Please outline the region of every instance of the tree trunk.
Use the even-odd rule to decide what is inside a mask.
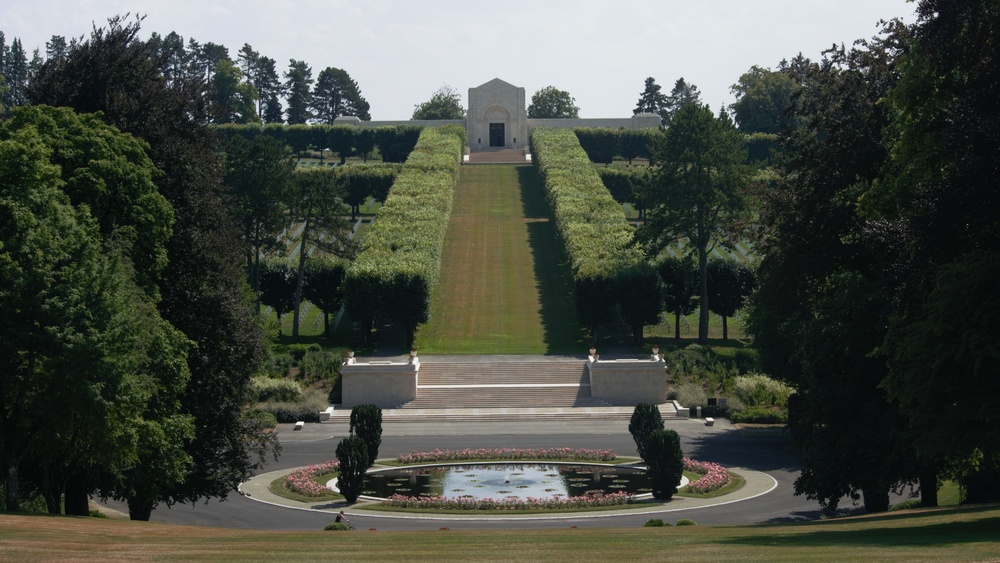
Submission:
[[[922,467],[919,473],[920,501],[920,507],[934,507],[938,506],[938,493],[937,472],[935,467]]]
[[[870,513],[879,513],[888,511],[889,507],[889,491],[888,487],[879,486],[874,489],[862,489],[863,501],[866,510]]]
[[[327,339],[330,337],[329,316],[328,312],[324,310],[322,313],[324,322],[324,335]]]
[[[728,338],[728,334],[727,317],[723,315],[722,317],[723,339],[724,341],[729,339]]]
[[[705,245],[699,245],[698,251],[699,263],[700,292],[699,315],[699,323],[698,340],[700,344],[706,344],[708,340],[709,308],[707,282],[707,265],[708,253]]]
[[[45,500],[47,512],[50,514],[62,514],[62,488],[56,485],[57,479],[53,478],[53,472],[46,467],[41,467],[39,470],[39,478],[41,482],[42,493]]]
[[[71,474],[66,482],[65,493],[65,515],[89,516],[89,494],[86,476],[78,473]]]
[[[146,498],[138,498],[143,496],[139,494],[135,497],[128,499],[129,516],[132,521],[149,521],[151,517],[151,513],[154,507],[154,504]]]
[[[298,343],[299,339],[299,323],[305,262],[310,219],[308,214],[303,227],[300,246],[299,257],[293,315],[292,339],[293,343]]]
[[[20,509],[18,495],[18,463],[13,460],[11,455],[7,455],[7,467],[5,485],[5,502],[6,510],[12,512],[18,512]]]
[[[680,340],[680,329],[679,331],[680,323],[680,317],[681,319],[680,309],[675,312],[675,340]]]

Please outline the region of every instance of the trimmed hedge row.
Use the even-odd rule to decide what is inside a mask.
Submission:
[[[644,129],[579,128],[573,128],[582,147],[592,162],[603,164],[610,164],[615,156],[620,156],[630,162],[635,158],[644,158],[652,160],[654,146],[663,136],[663,130],[650,128]]]
[[[403,162],[415,145],[423,127],[415,125],[405,125],[370,127],[360,127],[352,125],[297,125],[269,124],[262,126],[258,124],[227,124],[216,126],[215,130],[228,139],[237,136],[251,139],[259,135],[266,135],[277,139],[289,146],[295,154],[308,150],[328,149],[338,154],[342,161],[348,156],[359,154],[365,156],[378,147],[384,162]]]
[[[428,320],[431,293],[438,280],[445,233],[450,216],[455,185],[458,179],[464,147],[464,138],[453,127],[425,128],[361,244],[360,251],[348,271],[344,288],[347,308],[353,318],[361,320],[367,330],[377,318],[399,323],[406,328],[408,345],[412,344],[416,326]]]
[[[638,247],[631,245],[634,231],[627,221],[622,207],[609,193],[573,131],[564,129],[537,128],[532,131],[530,140],[533,159],[542,177],[547,200],[553,210],[556,226],[570,258],[574,279],[577,306],[581,322],[595,329],[596,325],[613,319],[622,288],[618,282],[619,274],[645,268],[652,269]],[[630,290],[658,298],[660,288],[634,287]],[[655,276],[632,276],[630,280],[656,280]],[[659,302],[652,302],[649,308],[659,311]],[[634,326],[633,319],[625,319]]]

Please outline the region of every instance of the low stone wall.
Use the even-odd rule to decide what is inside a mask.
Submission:
[[[342,388],[342,406],[347,409],[360,404],[372,403],[381,408],[394,408],[409,401],[416,399],[419,365],[419,361],[414,363],[402,363],[380,362],[346,364],[341,368]]]
[[[666,378],[665,363],[661,361],[630,359],[587,362],[592,396],[616,405],[625,406],[633,406],[640,403],[662,404],[666,402]]]

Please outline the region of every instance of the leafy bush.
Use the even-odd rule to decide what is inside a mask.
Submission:
[[[326,525],[324,528],[325,531],[346,531],[350,529],[347,523],[339,522],[334,522]]]
[[[677,522],[676,526],[696,526],[697,524],[693,520],[687,519],[682,519]]]
[[[756,406],[741,410],[730,410],[729,417],[732,423],[778,424],[787,424],[788,420],[787,410],[777,409],[773,409],[762,406]]]
[[[897,503],[891,506],[888,510],[890,512],[895,511],[915,509],[921,507],[921,501],[918,499],[912,499]]]
[[[257,376],[251,379],[251,389],[255,402],[265,402],[269,401],[282,402],[295,402],[299,400],[302,394],[302,389],[299,383],[285,379],[280,379]]]
[[[310,345],[302,344],[289,344],[287,347],[287,351],[296,365],[301,360],[306,354],[309,351]]]
[[[674,351],[664,355],[667,371],[676,385],[686,382],[695,382],[713,390],[726,387],[732,378],[739,374],[732,360],[724,359],[719,356],[707,346],[693,344],[683,349]]]
[[[294,365],[295,361],[291,355],[286,353],[274,355],[271,359],[270,366],[266,369],[266,374],[273,378],[282,378],[288,375],[291,369]]]
[[[339,376],[342,363],[342,355],[329,351],[322,350],[314,351],[310,350],[300,361],[300,367],[299,378],[309,383],[317,382],[321,381],[326,382],[331,382]]]
[[[787,407],[788,397],[795,391],[790,387],[761,373],[753,373],[735,377],[733,381],[733,395],[748,407],[765,406],[772,406]]]
[[[253,409],[245,412],[244,417],[249,422],[260,428],[275,428],[278,422],[277,418],[273,413],[257,409]]]
[[[689,407],[694,406],[705,406],[707,403],[707,396],[701,384],[697,383],[683,383],[676,389],[676,400],[683,406]]]
[[[656,518],[654,519],[650,519],[645,522],[644,527],[659,527],[670,526],[670,523],[665,523],[662,519]]]
[[[268,401],[257,406],[258,410],[272,413],[279,422],[286,423],[299,421],[314,422],[319,422],[319,412],[327,409],[329,405],[326,395],[322,392],[313,390],[303,394],[298,401]]]

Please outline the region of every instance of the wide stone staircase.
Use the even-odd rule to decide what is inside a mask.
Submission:
[[[589,381],[583,361],[560,362],[446,363],[422,363],[418,378],[417,399],[400,406],[405,409],[475,408],[514,408],[605,407],[613,406],[591,396]]]
[[[530,163],[526,156],[526,149],[491,148],[493,149],[484,149],[471,152],[468,156],[467,164],[521,164]]]
[[[449,422],[557,420],[629,420],[634,406],[617,406],[592,397],[586,362],[578,359],[524,360],[508,358],[503,360],[422,359],[419,370],[416,399],[394,408],[383,408],[383,422]],[[676,418],[678,413],[670,402],[659,406],[663,418]],[[332,420],[349,416],[350,409],[335,409]]]

